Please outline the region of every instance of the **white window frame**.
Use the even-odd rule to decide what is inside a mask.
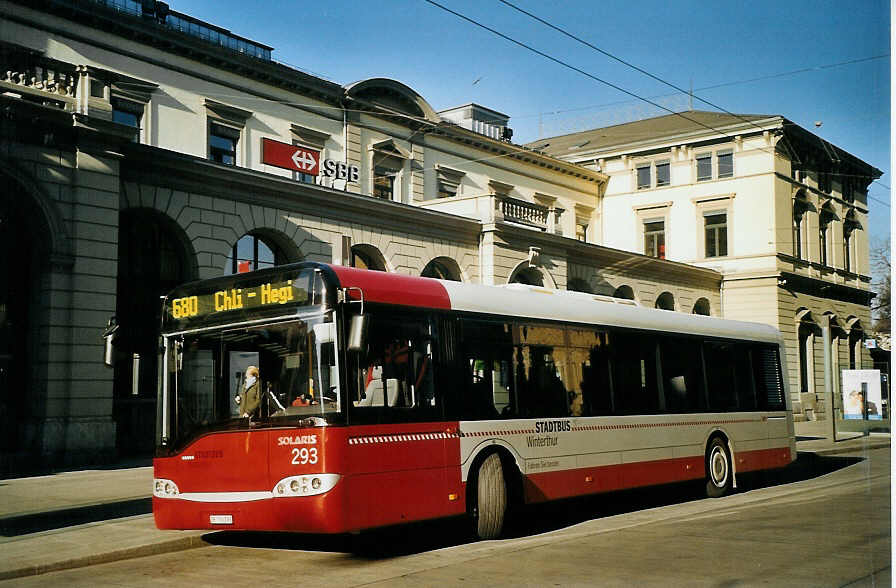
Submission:
[[[234,167],[246,167],[245,140],[245,129],[248,119],[252,117],[253,113],[242,109],[213,101],[205,98],[205,103],[207,118],[206,159],[211,159],[211,135],[212,123],[235,131],[238,135],[235,146]]]
[[[733,147],[725,147],[716,149],[703,149],[695,151],[693,162],[693,177],[695,183],[700,183],[718,180],[734,178],[736,176],[735,151]],[[719,156],[731,155],[731,171],[730,175],[721,176],[719,169]],[[701,179],[698,174],[698,159],[703,159],[707,157],[710,159],[710,176]]]
[[[672,161],[667,155],[660,158],[639,161],[633,164],[633,175],[634,191],[641,191],[667,187],[672,185],[671,179]],[[669,171],[668,182],[664,184],[659,184],[657,168],[662,165],[667,165]],[[648,185],[641,186],[639,179],[639,172],[644,169],[648,169]]]
[[[647,255],[644,249],[646,232],[645,227],[646,223],[662,221],[664,223],[663,227],[664,237],[664,257],[656,259],[671,259],[670,254],[671,235],[670,216],[670,210],[673,203],[671,201],[662,203],[633,207],[637,219],[636,228],[636,240],[637,246],[634,250],[643,255]]]
[[[703,260],[708,261],[732,258],[734,254],[734,243],[733,234],[734,222],[733,207],[735,194],[723,194],[692,200],[695,208],[696,242],[697,258]],[[707,257],[705,237],[706,231],[705,218],[714,214],[722,214],[726,214],[727,240],[726,247],[727,253],[722,256]]]

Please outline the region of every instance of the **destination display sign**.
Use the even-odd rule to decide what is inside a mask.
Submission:
[[[309,304],[308,280],[301,276],[295,280],[267,282],[255,285],[247,284],[205,293],[200,293],[172,298],[168,301],[167,310],[170,318],[179,321],[234,311],[271,308],[288,304],[297,305],[305,305]]]

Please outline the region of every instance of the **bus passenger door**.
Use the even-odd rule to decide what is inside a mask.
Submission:
[[[384,311],[371,313],[366,350],[347,359],[350,421],[346,466],[350,506],[350,527],[358,529],[452,515],[446,478],[450,460],[447,444],[456,431],[442,420],[442,399],[436,392],[434,353],[437,343],[436,325],[425,315]]]

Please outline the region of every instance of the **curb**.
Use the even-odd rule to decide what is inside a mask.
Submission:
[[[805,449],[801,450],[818,455],[836,455],[844,453],[883,448],[890,448],[891,444],[889,439],[870,441],[863,444],[854,444],[850,446],[844,446],[840,447],[836,446],[816,449]],[[798,445],[798,452],[800,449]]]
[[[26,566],[16,569],[0,571],[0,581],[95,565],[185,550],[210,545],[198,534],[188,537],[182,537],[166,541],[153,543],[134,547],[44,564]]]
[[[108,502],[101,502],[65,508],[18,513],[0,517],[0,535],[7,536],[18,536],[42,531],[53,530],[94,522],[110,520],[151,513],[152,509],[151,496]]]

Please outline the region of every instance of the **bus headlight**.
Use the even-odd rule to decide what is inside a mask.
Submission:
[[[160,498],[171,498],[179,496],[179,490],[177,486],[173,481],[165,479],[154,479],[153,484],[153,495]]]
[[[341,476],[337,474],[312,474],[310,475],[293,476],[280,480],[275,486],[275,491],[273,494],[275,498],[284,497],[295,497],[319,495],[327,492],[333,488],[338,482]]]

